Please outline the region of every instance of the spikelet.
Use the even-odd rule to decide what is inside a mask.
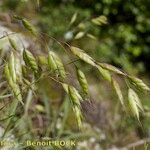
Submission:
[[[67,94],[69,94],[69,90],[67,89],[71,88],[71,90],[76,96],[80,101],[84,101],[83,100],[81,96],[77,90],[76,91],[76,87],[75,89],[74,87],[69,85],[65,83],[62,83],[62,86]]]
[[[80,103],[80,101],[84,101],[83,100],[81,96],[78,91],[74,87],[69,85],[65,83],[62,83],[62,86],[67,94],[71,97],[70,98],[73,108],[73,110],[76,116],[78,125],[81,130],[82,126],[82,120],[81,122],[82,119],[82,115],[81,110],[80,106],[81,108]]]
[[[91,39],[96,40],[98,39],[93,35],[88,33],[89,34],[85,35]]]
[[[70,24],[71,25],[75,22],[77,17],[77,13],[74,13],[71,19]]]
[[[50,70],[54,71],[54,72],[58,71],[57,68],[57,66],[54,58],[54,54],[51,50],[48,55],[48,63]]]
[[[28,21],[26,19],[22,19],[22,23],[25,28],[35,36],[37,35],[37,32],[33,25]]]
[[[17,82],[22,83],[22,71],[21,60],[17,57],[16,56],[15,62],[15,66],[16,78]]]
[[[125,107],[124,100],[120,87],[118,83],[115,79],[112,78],[112,84],[114,88],[119,99],[122,106]]]
[[[32,53],[29,51],[24,49],[23,54],[23,58],[27,66],[31,68],[32,69],[34,73],[38,73],[38,66],[36,62],[36,60]]]
[[[48,65],[51,70],[59,74],[62,79],[65,79],[66,75],[66,73],[64,67],[64,66],[61,60],[54,52],[50,51],[48,57]]]
[[[17,99],[19,101],[23,104],[21,105],[24,105],[23,100],[21,93],[21,91],[19,85],[15,84],[14,84],[12,88],[12,89],[14,93],[14,95]]]
[[[26,19],[16,15],[13,16],[13,17],[18,20],[20,20],[25,28],[35,36],[37,35],[37,32],[33,25],[28,21]]]
[[[36,110],[41,113],[44,113],[45,111],[44,107],[42,105],[36,104],[35,107]]]
[[[13,15],[13,19],[14,18],[18,20],[22,20],[23,18],[19,16],[15,15]]]
[[[80,106],[81,108],[80,103],[80,97],[78,92],[74,87],[70,86],[68,86],[68,90],[71,101],[73,106],[73,110],[75,113],[77,120],[78,125],[81,130],[82,125],[82,121],[80,120],[82,120],[81,116],[82,116],[81,110]]]
[[[27,66],[23,65],[21,67],[23,77],[27,77],[27,76],[29,72],[29,68],[28,70]]]
[[[68,88],[68,84],[64,83],[62,83],[62,86],[66,93],[68,94],[69,93]]]
[[[98,65],[99,65],[103,68],[107,70],[111,71],[118,74],[125,76],[126,74],[121,71],[117,68],[116,67],[109,64],[103,63],[98,63]]]
[[[12,48],[17,51],[17,47],[16,43],[12,38],[8,37],[9,42]]]
[[[80,108],[76,106],[75,107],[74,105],[73,110],[76,116],[77,122],[79,129],[82,129],[82,113]]]
[[[15,58],[13,52],[11,52],[8,65],[10,73],[10,74],[12,77],[13,82],[17,83],[16,82],[16,71],[15,62]]]
[[[139,98],[135,91],[133,89],[129,88],[128,93],[128,98],[129,104],[131,111],[133,114],[134,115],[136,116],[139,121],[139,112],[144,110],[143,109],[143,108]]]
[[[104,79],[110,82],[111,82],[111,76],[109,71],[105,69],[104,70],[101,66],[97,65],[96,67],[97,67],[100,73]]]
[[[11,73],[9,67],[8,63],[6,63],[5,66],[4,71],[5,77],[8,83],[12,90],[14,95],[17,99],[18,100],[23,104],[21,92],[19,87],[16,82],[13,81]]]
[[[5,77],[7,81],[11,88],[12,86],[13,88],[13,80],[11,74],[10,76],[10,72],[9,68],[8,63],[5,64],[4,73]]]
[[[101,15],[101,16],[94,18],[90,21],[93,21],[91,22],[97,25],[107,24],[108,22],[107,23],[107,18],[105,16]]]
[[[128,75],[129,80],[135,85],[142,90],[146,91],[150,91],[150,88],[140,79],[135,77],[129,76]]]
[[[48,65],[47,58],[44,56],[38,56],[38,60],[39,64],[44,65]]]
[[[78,39],[82,38],[85,34],[85,32],[79,32],[75,35],[74,39]]]
[[[70,49],[73,54],[77,56],[82,60],[87,63],[93,66],[96,66],[95,62],[93,58],[87,54],[82,50],[76,47],[71,46]]]
[[[55,60],[59,74],[62,79],[65,79],[66,76],[66,72],[65,71],[64,66],[60,58],[56,55],[55,56]]]
[[[80,105],[80,101],[84,101],[83,100],[81,96],[77,90],[75,90],[77,89],[72,86],[69,86],[68,84],[68,92],[70,96],[73,101],[72,100],[73,103],[78,105],[79,107]]]
[[[88,94],[88,85],[85,75],[81,70],[76,67],[77,77],[81,87],[82,87],[83,92],[86,94]]]

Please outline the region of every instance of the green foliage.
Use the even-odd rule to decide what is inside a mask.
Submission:
[[[122,67],[129,72],[135,73],[139,71],[143,71],[147,68],[149,68],[148,61],[150,54],[148,49],[149,37],[149,31],[150,21],[148,16],[149,8],[149,4],[146,0],[130,1],[123,2],[123,4],[121,0],[112,1],[114,0],[103,0],[101,1],[94,0],[90,1],[81,1],[67,2],[67,5],[60,1],[61,5],[56,7],[57,3],[45,1],[45,2],[41,3],[43,11],[45,16],[42,16],[43,23],[41,22],[39,23],[46,27],[42,30],[51,34],[49,35],[56,35],[61,34],[61,35],[69,30],[69,33],[75,35],[75,39],[79,39],[79,32],[81,37],[81,33],[84,34],[88,31],[91,34],[99,37],[100,42],[96,42],[96,52],[95,50],[95,45],[93,49],[96,58],[100,58],[105,61],[112,62],[117,65]],[[95,16],[105,15],[108,19],[108,25],[100,27],[91,27],[87,21],[85,24],[85,20],[80,18],[90,18],[91,14]],[[72,28],[66,28],[67,20],[70,19],[74,12],[78,12],[78,16],[76,21],[75,26],[79,23],[83,23],[84,27],[80,29]],[[50,11],[51,8],[48,8],[49,11],[46,12],[46,6],[47,4],[54,7],[53,11]],[[55,27],[48,23],[52,23],[52,21],[55,25]],[[61,22],[61,25],[59,24],[57,27],[57,22]],[[135,64],[137,68],[132,69]],[[66,17],[61,17],[61,14],[65,16]],[[62,18],[67,18],[63,21]],[[65,26],[64,29],[60,27]],[[82,10],[79,8],[84,8]],[[85,46],[82,48],[86,48]],[[134,63],[138,61],[138,63]],[[80,43],[80,41],[77,42]]]
[[[38,25],[43,33],[45,32],[52,36],[58,37],[69,36],[69,39],[74,40],[71,38],[75,37],[75,41],[81,44],[81,41],[85,40],[78,41],[79,38],[85,36],[88,31],[87,37],[98,37],[98,41],[94,44],[93,48],[95,56],[95,58],[100,58],[105,61],[110,62],[123,67],[127,71],[131,73],[136,73],[139,71],[143,72],[149,68],[148,62],[150,54],[148,46],[150,41],[149,38],[149,31],[150,21],[148,16],[149,14],[149,4],[146,0],[130,1],[126,1],[122,2],[121,0],[104,0],[100,1],[96,0],[84,1],[66,1],[64,2],[60,0],[56,1],[52,1],[44,0],[39,2],[38,6],[40,11],[37,11],[39,20]],[[17,11],[19,13],[20,13],[27,9],[28,5],[33,5],[33,3],[29,1],[20,1],[14,0],[13,4],[8,1],[4,2],[4,6]],[[87,20],[92,17],[92,22],[98,25],[105,23],[106,26],[95,27],[93,28]],[[74,14],[78,15],[77,16],[73,23],[69,23],[71,19]],[[137,65],[136,66],[133,71],[133,65]],[[103,15],[103,21],[100,21]],[[107,21],[104,17],[107,16]],[[23,9],[19,9],[20,6]],[[86,48],[85,46],[82,48]],[[98,17],[101,16],[101,18]]]

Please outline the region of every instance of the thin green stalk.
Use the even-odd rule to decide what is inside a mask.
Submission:
[[[17,107],[19,103],[18,99],[14,99],[13,101],[12,99],[12,103],[10,107],[9,113],[10,117],[11,115],[15,115]],[[6,128],[2,136],[3,139],[9,130],[11,123],[11,122],[13,118],[11,118],[13,117],[9,118],[6,124]]]
[[[72,108],[70,106],[69,108],[70,102],[71,101],[69,101],[67,96],[66,96],[63,104],[64,114],[62,121],[61,128],[58,133],[58,138],[60,138],[64,130],[66,121],[68,117],[70,109]]]

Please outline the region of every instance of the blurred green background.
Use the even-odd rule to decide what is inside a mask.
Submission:
[[[149,85],[150,85],[150,29],[150,2],[146,0],[71,0],[0,0],[0,25],[4,25],[13,31],[21,31],[21,25],[10,21],[11,15],[15,14],[27,18],[37,28],[39,32],[45,33],[59,40],[81,48],[97,60],[101,62],[107,62],[120,68],[130,74],[138,76],[142,79]],[[99,77],[98,73],[88,66],[81,62],[77,63],[83,69],[88,78],[91,97],[91,99],[94,99],[94,108],[88,108],[88,104],[85,104],[86,109],[85,115],[88,120],[84,122],[87,127],[87,134],[91,134],[91,136],[85,134],[85,140],[80,134],[74,126],[74,122],[72,122],[72,115],[65,120],[65,131],[63,130],[64,138],[66,133],[71,131],[71,135],[79,136],[82,140],[78,144],[78,149],[89,150],[93,147],[95,150],[106,149],[116,147],[123,147],[131,143],[144,138],[150,138],[150,129],[149,108],[147,108],[148,113],[144,116],[141,116],[143,127],[143,131],[139,126],[136,120],[123,113],[119,104],[116,96],[109,85]],[[58,121],[59,117],[55,113],[60,109],[59,102],[62,97],[58,90],[61,90],[58,85],[53,86],[49,85],[47,81],[41,81],[39,88],[40,97],[36,101],[37,104],[42,104],[43,95],[47,95],[45,99],[50,97],[52,105],[54,102],[54,108],[52,108],[52,120]],[[61,55],[63,60],[66,61],[66,57],[60,46],[47,38],[48,46],[57,51]],[[98,25],[92,24],[90,19],[103,15],[107,17],[107,24]],[[143,105],[150,106],[149,98],[150,94],[139,92]],[[122,80],[117,77],[126,97],[127,94],[126,89]],[[45,137],[44,129],[42,129],[35,137],[40,134]],[[77,16],[75,21],[71,24],[70,22],[73,16]],[[45,45],[37,42],[42,49]],[[62,106],[61,108],[66,111],[71,111]],[[52,131],[53,136],[58,133],[56,131]],[[40,52],[33,48],[35,54]],[[83,35],[77,36],[78,33],[83,33]],[[44,49],[40,54],[45,54]],[[136,149],[143,149],[142,146]],[[31,49],[35,46],[31,44]],[[76,82],[72,78],[72,82]],[[69,70],[72,71],[70,66]],[[63,97],[64,100],[67,97]]]

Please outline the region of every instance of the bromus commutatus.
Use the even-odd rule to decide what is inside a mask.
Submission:
[[[81,90],[76,90],[79,89],[72,85],[69,81],[67,72],[67,68],[61,58],[57,54],[57,52],[53,51],[46,51],[45,55],[48,57],[34,56],[30,50],[24,49],[22,53],[18,51],[16,44],[10,37],[8,37],[10,45],[15,51],[11,51],[10,57],[6,60],[5,67],[4,71],[5,77],[11,90],[11,91],[15,98],[23,104],[23,99],[27,94],[29,99],[30,99],[33,88],[28,88],[32,91],[23,91],[23,87],[32,85],[37,82],[29,82],[33,79],[40,80],[39,73],[45,76],[50,77],[64,88],[64,90],[69,97],[71,104],[71,108],[73,109],[79,128],[82,128],[82,120],[81,101],[84,101],[85,97],[90,95],[88,87],[88,82],[86,78],[86,74],[77,66],[76,62],[73,62],[73,66],[74,64],[76,69],[75,71],[81,88]],[[102,63],[98,61],[93,58],[83,50],[74,46],[65,43],[69,48],[70,49],[66,49],[63,45],[64,43],[59,42],[58,42],[62,49],[62,47],[70,54],[76,57],[80,60],[85,62],[87,64],[99,71],[100,74],[110,85],[111,83],[118,97],[120,104],[121,102],[121,107],[125,108],[129,106],[133,115],[140,121],[140,113],[143,113],[143,107],[140,101],[139,97],[133,88],[129,85],[127,85],[128,89],[128,104],[130,105],[125,105],[125,98],[122,93],[122,91],[117,81],[112,77],[117,74],[121,78],[127,80],[134,85],[134,87],[143,91],[150,91],[149,87],[140,79],[131,76],[114,66],[106,63]],[[30,32],[35,36],[40,35],[32,25],[25,19],[21,17],[14,17],[21,21],[26,29]],[[95,19],[91,21],[99,26],[102,22],[104,24],[108,21],[102,16]],[[15,53],[19,53],[19,57],[20,67],[21,68],[20,75],[18,73],[16,60],[18,59]],[[76,18],[76,14],[70,23],[72,24]],[[50,38],[55,42],[57,41],[54,37]],[[47,107],[47,112],[50,113]],[[75,38],[79,38],[79,35]],[[44,107],[38,107],[38,109]],[[70,57],[72,56],[68,55],[70,59]],[[84,96],[81,94],[84,93]],[[44,113],[44,110],[41,111]],[[84,33],[80,34],[80,36]],[[29,104],[26,105],[29,106]]]

